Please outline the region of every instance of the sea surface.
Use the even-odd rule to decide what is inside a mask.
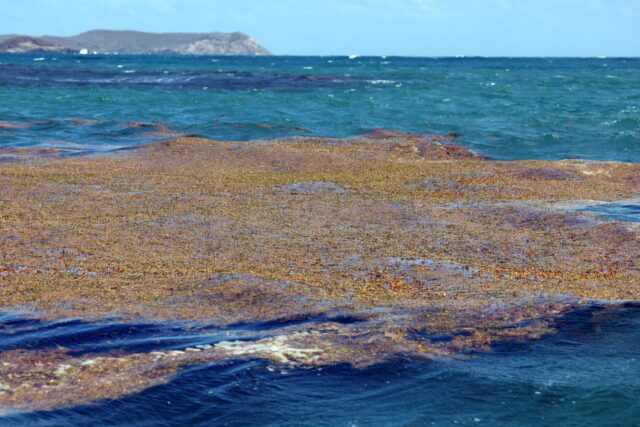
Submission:
[[[55,54],[51,55],[0,55],[0,147],[55,148],[69,155],[110,151],[183,134],[233,140],[249,140],[301,135],[351,136],[377,127],[420,133],[458,133],[458,143],[496,159],[561,159],[570,158],[640,162],[640,59],[605,58],[575,59],[340,57],[203,57]],[[264,361],[232,361],[188,368],[170,382],[118,400],[51,411],[0,416],[1,426],[86,426],[109,425],[140,426],[225,425],[394,426],[399,425],[640,426],[640,305],[626,303],[614,308],[595,305],[572,312],[557,321],[558,332],[531,342],[500,342],[490,351],[460,359],[428,361],[396,358],[362,370],[340,365],[321,369],[273,369]],[[0,313],[0,349],[65,347],[78,353],[116,350],[141,351],[179,348],[206,340],[214,344],[224,333],[213,325],[198,332],[173,325],[35,321]],[[596,204],[583,209],[613,220],[640,222],[640,205],[636,200],[610,204]]]
[[[312,369],[277,368],[264,361],[231,361],[186,369],[173,381],[118,400],[57,410],[0,417],[0,425],[7,426],[202,426],[219,425],[242,426],[482,426],[640,426],[640,304],[626,304],[613,309],[596,305],[569,313],[556,322],[559,332],[534,341],[498,343],[489,353],[471,354],[461,360],[415,360],[398,358],[364,369],[356,369],[343,365]],[[75,353],[109,351],[148,351],[178,348],[204,342],[214,343],[224,339],[223,332],[214,327],[197,330],[150,324],[87,324],[76,320],[46,323],[0,314],[0,324],[11,332],[0,334],[0,351],[16,348],[48,348],[64,346]]]
[[[92,55],[0,55],[0,120],[15,125],[0,127],[0,146],[51,147],[77,152],[85,150],[109,150],[153,140],[148,128],[130,128],[128,122],[159,122],[175,132],[224,139],[241,140],[299,135],[348,136],[379,127],[421,133],[459,133],[459,143],[497,159],[554,159],[575,158],[640,162],[640,58],[593,58],[589,59],[537,58],[533,59],[495,58],[312,57],[224,57]]]

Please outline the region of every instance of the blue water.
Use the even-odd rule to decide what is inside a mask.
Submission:
[[[234,140],[269,138],[297,135],[348,136],[379,127],[414,132],[459,134],[459,143],[497,159],[550,159],[577,158],[639,162],[640,158],[640,59],[551,59],[278,57],[83,56],[71,55],[0,55],[0,147],[54,147],[70,153],[107,151],[169,137],[152,133],[160,128],[128,125],[132,122],[162,123],[173,132]],[[612,308],[596,306],[572,312],[557,322],[559,332],[537,341],[500,343],[487,353],[474,354],[470,359],[433,361],[396,359],[362,370],[343,365],[314,369],[269,370],[265,361],[235,361],[188,368],[171,382],[119,400],[52,411],[0,417],[0,425],[38,426],[153,425],[299,425],[361,426],[376,425],[640,425],[640,309],[636,304]],[[222,339],[228,331],[206,325],[94,323],[72,320],[46,323],[3,315],[0,319],[0,352],[12,349],[51,349],[62,345],[75,354],[118,351],[133,352],[178,348]],[[634,202],[593,206],[585,209],[615,220],[640,222],[640,209]],[[278,328],[277,323],[237,325],[230,331]],[[304,321],[323,322],[322,316]],[[346,323],[358,319],[332,319]]]
[[[490,353],[473,355],[464,360],[419,361],[408,359],[396,359],[361,370],[342,365],[319,369],[268,369],[263,361],[226,362],[188,368],[171,382],[119,400],[65,409],[8,416],[0,420],[3,425],[38,426],[69,426],[120,425],[124,426],[243,425],[325,425],[329,426],[408,425],[516,425],[539,426],[559,425],[638,426],[640,420],[640,305],[628,304],[615,307],[593,306],[573,311],[555,322],[559,333],[548,335],[537,341],[498,343]],[[89,348],[104,346],[107,339],[110,348],[130,351],[175,348],[204,336],[208,340],[221,339],[209,328],[184,329],[154,325],[86,324],[77,321],[49,324],[27,321],[24,325],[13,319],[14,345],[38,342],[63,345],[80,353]],[[126,346],[134,341],[136,348]]]
[[[597,214],[598,215],[612,220],[630,222],[640,222],[640,200],[635,201],[626,201],[615,203],[605,203],[586,207],[581,210]]]
[[[126,122],[161,122],[177,132],[226,139],[251,139],[298,135],[348,136],[378,127],[415,132],[460,134],[459,143],[498,159],[578,158],[640,162],[640,59],[599,58],[589,59],[524,59],[363,57],[352,59],[345,57],[230,57],[19,55],[0,55],[0,120],[30,125],[26,128],[0,129],[0,146],[51,146],[70,151],[108,150],[155,139],[143,134],[150,129],[130,129]],[[81,126],[69,118],[98,120]]]

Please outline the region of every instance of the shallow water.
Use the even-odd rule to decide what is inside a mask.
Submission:
[[[640,222],[640,200],[634,200],[632,201],[624,201],[613,203],[604,203],[587,207],[580,209],[583,211],[590,212],[609,219],[613,220],[629,222]]]
[[[529,59],[348,57],[218,57],[59,55],[0,55],[0,122],[10,122],[11,126],[0,126],[0,146],[55,147],[71,153],[86,150],[108,150],[161,138],[149,129],[127,127],[128,122],[155,122],[167,125],[172,131],[215,138],[236,139],[271,138],[294,135],[347,136],[378,127],[415,132],[460,134],[459,143],[498,159],[575,158],[640,161],[640,59],[569,59],[547,58]]]
[[[119,400],[67,409],[7,416],[0,419],[2,425],[56,426],[69,425],[120,425],[127,426],[184,425],[513,425],[517,418],[519,425],[639,425],[640,413],[640,306],[628,304],[616,307],[593,306],[573,311],[555,322],[559,332],[536,341],[499,343],[488,353],[471,354],[463,360],[420,361],[398,358],[360,371],[344,365],[320,369],[286,369],[261,361],[223,362],[186,369],[171,382]],[[196,342],[213,342],[222,338],[214,328],[175,326],[111,324],[86,324],[77,321],[46,324],[4,316],[1,323],[6,330],[1,335],[2,347],[63,345],[75,351],[122,348],[131,351],[177,348]]]

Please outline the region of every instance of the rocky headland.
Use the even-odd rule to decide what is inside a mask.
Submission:
[[[57,52],[70,53],[79,51],[44,39],[25,36],[17,36],[6,39],[0,43],[0,52],[9,53],[29,53],[27,52],[40,53]]]
[[[93,30],[69,37],[49,36],[34,37],[11,35],[0,36],[0,52],[13,53],[44,52],[86,52],[132,54],[180,54],[203,55],[270,55],[270,52],[246,34],[240,32],[226,33],[219,32],[203,33],[151,33],[135,31]]]

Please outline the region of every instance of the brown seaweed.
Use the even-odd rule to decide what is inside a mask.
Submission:
[[[0,406],[22,409],[44,409],[121,396],[169,379],[180,367],[238,357],[260,357],[276,363],[310,366],[343,362],[362,367],[395,355],[409,354],[418,357],[455,357],[474,349],[486,349],[500,339],[532,339],[553,331],[554,319],[571,309],[594,300],[638,300],[640,295],[640,241],[637,232],[620,223],[597,221],[586,214],[556,210],[557,202],[624,199],[640,192],[640,165],[623,163],[525,161],[496,163],[450,143],[451,138],[378,131],[358,137],[335,139],[309,137],[246,143],[180,137],[109,157],[55,158],[42,162],[0,164],[0,298],[5,310],[30,309],[46,319],[81,317],[97,320],[115,315],[130,319],[181,319],[220,325],[332,313],[361,318],[357,324],[309,324],[276,332],[271,336],[179,353],[101,355],[96,360],[73,356],[64,351],[20,350],[0,354],[0,371],[15,380],[0,380]],[[140,124],[139,128],[157,130],[155,125]]]

